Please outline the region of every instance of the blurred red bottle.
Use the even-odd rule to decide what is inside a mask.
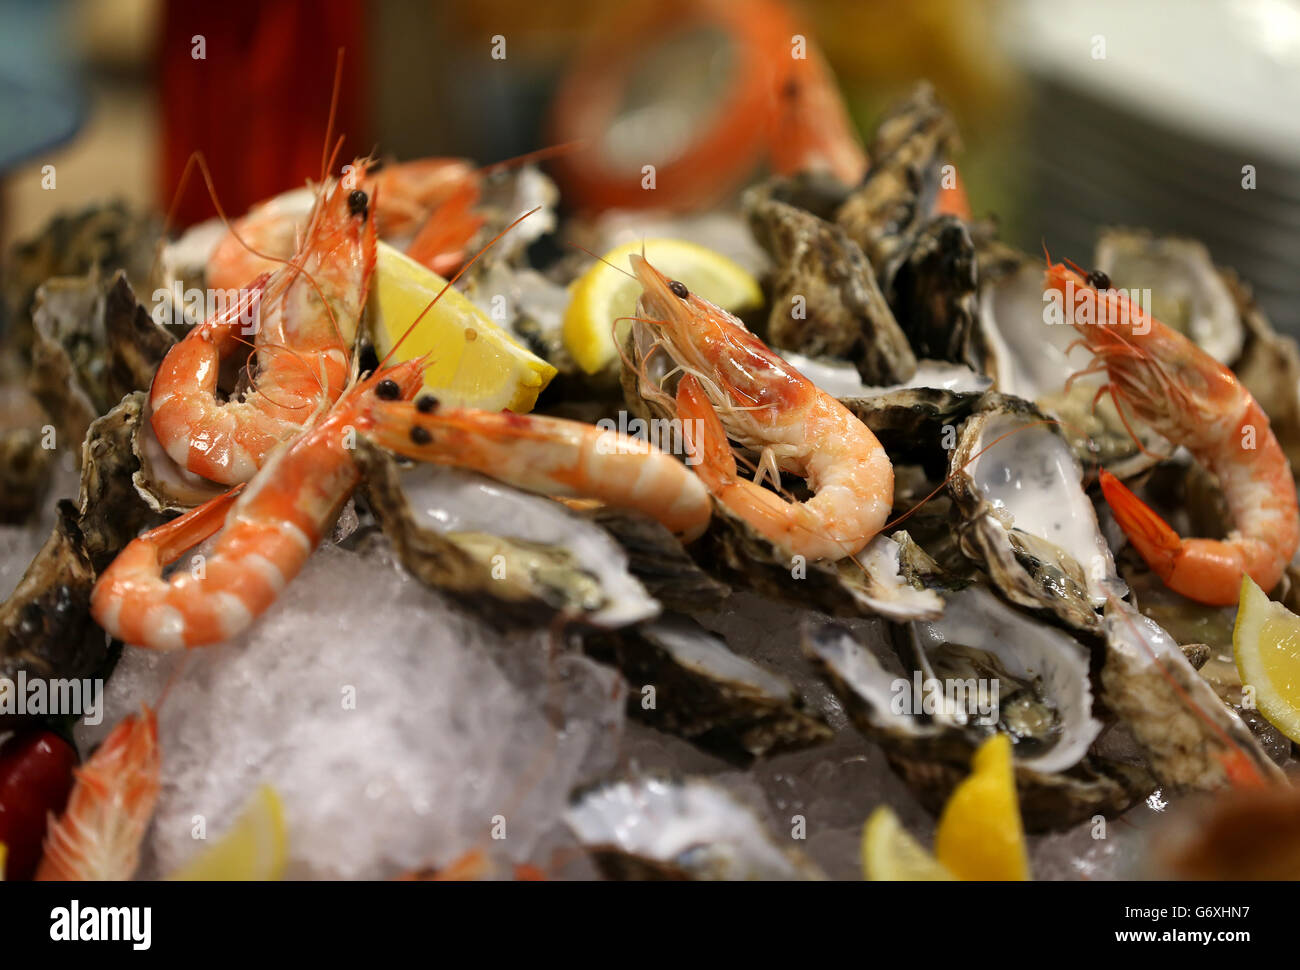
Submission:
[[[214,5],[171,0],[166,3],[159,54],[162,145],[159,197],[164,208],[171,203],[190,154],[199,149],[206,156],[222,206],[232,219],[256,202],[319,177],[339,48],[346,49],[333,137],[347,135],[334,169],[367,150],[365,72],[367,25],[361,0],[226,0]],[[196,172],[178,203],[173,225],[180,228],[217,214]]]

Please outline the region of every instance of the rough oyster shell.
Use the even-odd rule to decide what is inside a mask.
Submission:
[[[617,665],[629,683],[628,714],[662,730],[688,738],[703,747],[729,754],[739,752],[756,757],[827,741],[833,732],[821,719],[806,711],[790,681],[731,651],[723,641],[687,618],[672,615],[613,634],[586,637],[583,645],[591,657]],[[646,708],[642,694],[643,684],[654,686],[655,705]]]
[[[962,425],[952,455],[949,488],[962,517],[960,528],[963,551],[984,565],[996,587],[1012,602],[1053,617],[1075,629],[1094,634],[1101,630],[1097,609],[1111,597],[1125,592],[1108,545],[1100,531],[1094,506],[1082,487],[1082,472],[1065,439],[1029,403],[991,392],[976,406],[974,414]]]
[[[50,279],[37,290],[33,325],[32,370],[28,386],[55,422],[58,434],[65,441],[82,441],[91,422],[131,392],[148,390],[158,365],[176,340],[139,303],[124,272],[119,272],[107,286],[94,270],[88,276]]]
[[[909,380],[916,370],[916,358],[877,284],[872,268],[858,245],[841,228],[799,208],[774,199],[764,186],[746,192],[744,203],[750,227],[777,267],[769,279],[771,311],[768,320],[768,342],[773,346],[812,355],[853,360],[863,380],[870,384],[893,384]]]
[[[620,781],[595,788],[577,798],[564,819],[579,842],[587,849],[607,877],[616,879],[775,880],[822,879],[820,871],[796,849],[780,847],[755,813],[722,788],[706,780],[690,779],[680,782],[647,778]]]
[[[403,467],[384,451],[361,441],[356,454],[366,476],[366,491],[370,505],[406,568],[432,587],[461,593],[491,616],[536,620],[539,608],[612,628],[657,616],[660,606],[628,570],[627,556],[608,533],[551,499],[526,493],[470,472],[425,464]]]
[[[44,491],[50,476],[53,450],[45,447],[43,429],[49,419],[34,397],[20,387],[0,386],[0,521],[20,522],[32,513]]]
[[[724,507],[717,504],[708,530],[691,548],[692,555],[715,575],[769,596],[775,596],[800,606],[818,609],[835,616],[884,616],[899,620],[933,617],[942,611],[942,600],[923,583],[929,560],[903,531],[892,536],[878,536],[856,556],[835,562],[795,560]]]
[[[92,423],[82,448],[82,472],[79,503],[60,502],[58,522],[49,540],[31,563],[12,595],[0,609],[0,677],[14,678],[21,669],[31,677],[83,677],[94,673],[107,658],[107,640],[88,615],[89,596],[97,575],[140,530],[159,524],[156,516],[138,497],[131,482],[136,465],[130,442],[140,422],[144,395],[138,392],[128,396],[108,414]]]
[[[124,270],[130,279],[142,285],[147,282],[160,228],[155,218],[134,213],[124,202],[116,201],[51,219],[39,233],[15,246],[6,260],[5,293],[14,327],[10,338],[12,347],[25,355],[32,339],[30,321],[37,288],[54,277],[74,277],[97,271],[105,278],[116,269]]]
[[[894,298],[894,277],[913,245],[914,238],[930,219],[941,186],[942,166],[959,148],[956,124],[949,112],[940,105],[930,84],[921,83],[881,121],[868,152],[873,162],[862,184],[851,193],[836,213],[835,220],[863,250],[874,269],[882,291],[893,306]]]
[[[1034,830],[1061,828],[1097,813],[1117,814],[1153,787],[1152,779],[1139,769],[1100,761],[1087,753],[1102,725],[1093,717],[1088,648],[1064,632],[1017,612],[981,586],[945,593],[946,607],[942,619],[883,634],[867,646],[837,623],[805,628],[804,651],[820,666],[862,732],[881,743],[894,766],[931,810],[938,811],[956,783],[968,774],[973,747],[995,730],[1009,734],[1015,742],[1016,773],[1026,825]],[[912,712],[916,681],[934,677],[998,681],[998,724],[980,724],[965,712],[937,705],[933,713]]]
[[[891,304],[908,339],[919,357],[952,361],[977,366],[984,357],[983,334],[978,324],[978,265],[973,241],[965,224],[956,217],[945,215],[928,222],[914,237],[894,277]]]
[[[1211,686],[1192,667],[1177,644],[1157,623],[1116,599],[1107,604],[1105,619],[1106,655],[1100,677],[1103,701],[1120,719],[1143,750],[1156,778],[1173,791],[1202,790],[1220,787],[1230,782],[1229,765],[1242,764],[1257,771],[1265,780],[1281,782],[1285,777],[1241,719],[1219,699]]]

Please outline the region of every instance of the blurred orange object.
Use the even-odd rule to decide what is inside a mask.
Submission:
[[[556,161],[557,174],[568,196],[585,209],[657,207],[688,208],[715,202],[737,186],[766,152],[778,172],[815,168],[828,170],[847,183],[856,182],[866,169],[866,158],[829,70],[806,31],[801,31],[787,7],[778,0],[665,0],[653,6],[632,7],[594,32],[559,89],[551,110],[551,140],[558,142],[585,142],[585,148]],[[691,31],[722,31],[730,43],[734,61],[726,88],[677,152],[634,166],[611,158],[605,141],[618,116],[635,71],[646,66],[645,56],[657,43],[666,45]]]
[[[198,149],[205,155],[224,209],[233,218],[255,203],[320,176],[339,48],[346,48],[333,136],[348,136],[338,158],[349,159],[368,150],[364,87],[367,23],[362,0],[224,0],[218,7],[172,0],[165,7],[160,50],[160,113],[163,128],[160,197],[166,206],[174,198],[189,156]],[[217,214],[201,183],[193,178],[176,205],[174,224],[180,228]]]

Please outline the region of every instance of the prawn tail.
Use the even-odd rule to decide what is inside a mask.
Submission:
[[[38,881],[61,880],[130,880],[138,864],[141,841],[152,816],[159,792],[161,768],[156,711],[143,704],[141,711],[122,720],[81,769],[77,769],[74,788],[62,817],[51,821],[44,844],[44,854],[35,876]]]
[[[1184,542],[1167,523],[1114,475],[1103,468],[1100,472],[1100,481],[1103,494],[1120,527],[1150,567],[1167,583],[1173,573]]]

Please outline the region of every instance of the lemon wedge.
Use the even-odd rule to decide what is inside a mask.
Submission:
[[[287,859],[287,838],[281,801],[272,786],[263,785],[251,797],[232,826],[222,837],[193,860],[171,876],[172,880],[193,881],[268,881],[282,878]]]
[[[444,403],[454,406],[522,412],[532,410],[538,395],[556,373],[556,368],[527,350],[455,288],[449,288],[421,319],[420,314],[445,285],[446,280],[387,244],[380,242],[368,309],[375,346],[381,361],[417,317],[420,323],[402,342],[393,359],[405,360],[429,353],[430,364],[425,376],[425,389]]]
[[[864,825],[861,844],[863,872],[866,879],[877,881],[951,881],[954,877],[937,859],[904,829],[894,812],[885,805],[875,809]]]
[[[614,329],[616,320],[633,314],[642,289],[631,275],[629,256],[643,252],[651,264],[672,279],[679,280],[692,292],[733,313],[740,313],[761,305],[764,297],[756,279],[733,261],[703,246],[677,239],[659,238],[625,244],[608,252],[570,286],[572,298],[563,320],[563,339],[568,350],[586,372],[594,374],[605,368],[617,355]],[[621,335],[631,323],[623,321],[618,324]]]
[[[955,788],[941,815],[936,834],[935,853],[940,863],[961,880],[1024,880],[1029,878],[1029,867],[1016,791],[1010,737],[999,733],[985,740],[974,754],[972,774]]]
[[[1263,590],[1248,577],[1243,577],[1237,617],[1233,633],[1233,649],[1236,666],[1243,685],[1254,689],[1256,707],[1265,718],[1293,741],[1300,740],[1300,618],[1278,603],[1269,599]]]

